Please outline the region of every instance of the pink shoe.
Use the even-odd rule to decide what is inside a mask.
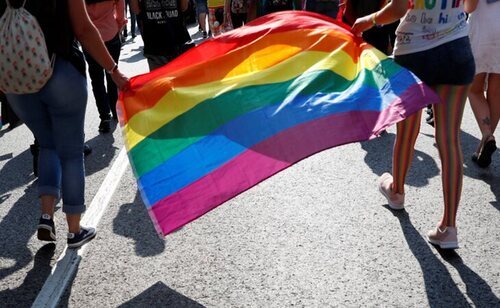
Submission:
[[[438,246],[442,249],[459,249],[457,235],[457,231],[455,227],[447,227],[442,230],[438,226],[436,228],[428,232],[427,237],[428,241],[433,244]]]
[[[393,181],[392,175],[388,173],[384,173],[379,180],[379,190],[384,196],[387,200],[389,207],[394,210],[400,210],[404,209],[404,194],[398,193],[394,193],[391,188]]]

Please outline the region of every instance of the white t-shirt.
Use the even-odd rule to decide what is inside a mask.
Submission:
[[[494,1],[480,0],[475,11],[470,15],[469,22],[471,28],[470,35],[471,43],[476,65],[476,74],[481,73],[500,73],[500,0]]]
[[[463,37],[468,36],[469,31],[469,27],[466,21],[466,15],[463,8],[463,4],[464,0],[409,0],[410,6],[406,14],[402,19],[396,31],[397,36],[394,51],[394,55],[402,55],[430,49],[450,41]]]

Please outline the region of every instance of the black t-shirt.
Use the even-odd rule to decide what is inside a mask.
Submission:
[[[142,36],[144,43],[144,53],[148,55],[167,56],[177,52],[185,43],[191,40],[189,33],[186,28],[180,7],[179,0],[141,0],[140,5],[141,12],[140,16],[143,26]]]
[[[267,14],[275,12],[288,10],[292,10],[294,9],[293,0],[265,0],[264,8],[265,14]]]
[[[49,55],[55,54],[69,61],[85,76],[85,62],[82,54],[75,39],[69,17],[68,6],[68,0],[26,0],[25,8],[36,18],[43,32],[48,49]],[[8,0],[13,7],[21,7],[23,0]],[[6,7],[6,0],[0,0],[0,15],[3,15]]]

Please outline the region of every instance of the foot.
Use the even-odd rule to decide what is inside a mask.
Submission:
[[[208,33],[206,31],[202,31],[202,37],[204,38],[208,38]]]
[[[48,214],[42,214],[41,218],[39,220],[37,235],[37,239],[44,241],[56,241],[56,234],[54,222],[50,215]]]
[[[111,122],[108,118],[107,120],[103,120],[101,121],[99,126],[98,131],[102,133],[106,133],[110,132],[111,128]]]
[[[392,187],[393,179],[392,175],[388,173],[384,173],[379,180],[379,190],[384,196],[387,200],[389,207],[394,210],[400,210],[404,209],[404,193],[396,193],[392,191]]]
[[[67,238],[67,244],[69,248],[78,248],[90,241],[96,236],[96,229],[91,227],[81,227],[79,233],[68,233]]]
[[[493,154],[496,150],[497,148],[495,139],[491,136],[484,142],[484,143],[480,152],[477,158],[476,164],[477,163],[479,167],[484,168],[488,167],[491,163],[491,158]]]
[[[455,227],[445,227],[443,228],[438,226],[434,229],[428,232],[427,237],[428,242],[437,246],[438,246],[442,249],[459,249],[457,235],[457,231]]]

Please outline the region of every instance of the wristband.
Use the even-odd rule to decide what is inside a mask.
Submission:
[[[373,27],[382,27],[382,25],[378,24],[377,25],[376,18],[377,12],[376,12],[371,15],[371,19]]]
[[[115,63],[113,67],[111,68],[113,69],[107,70],[105,71],[109,74],[113,74],[118,68],[118,64]]]

